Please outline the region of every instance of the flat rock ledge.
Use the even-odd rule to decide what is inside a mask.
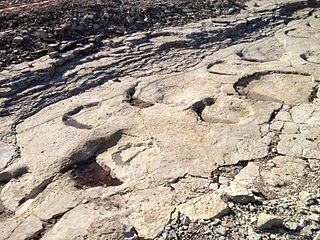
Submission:
[[[320,6],[318,1],[291,0],[250,2],[239,14],[214,18],[177,27],[170,27],[152,32],[141,32],[105,41],[98,51],[91,51],[95,45],[82,46],[57,56],[45,56],[33,61],[10,66],[0,72],[0,240],[61,239],[155,239],[159,240],[182,239],[319,239],[320,223],[320,91]]]

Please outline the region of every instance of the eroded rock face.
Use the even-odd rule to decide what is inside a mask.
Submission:
[[[290,195],[294,199],[300,190],[313,191],[315,195],[314,207],[318,205],[319,172],[317,168],[320,158],[319,146],[320,122],[318,92],[320,78],[317,53],[320,48],[318,33],[315,29],[319,21],[314,12],[319,11],[317,6],[308,6],[306,0],[296,4],[290,1],[250,9],[231,20],[223,17],[181,27],[162,30],[153,34],[140,33],[116,39],[111,48],[106,44],[99,52],[79,58],[76,54],[57,64],[54,59],[43,58],[33,62],[34,68],[21,64],[1,72],[0,81],[14,81],[12,87],[18,98],[13,98],[8,88],[3,92],[7,108],[1,107],[1,113],[11,118],[14,135],[10,135],[9,121],[2,127],[0,158],[0,205],[4,210],[0,239],[78,239],[125,238],[126,234],[135,237],[165,239],[178,233],[186,239],[202,237],[207,234],[196,232],[198,222],[206,221],[214,238],[239,236],[249,238],[258,235],[269,237],[268,233],[255,233],[257,217],[247,211],[246,206],[252,207],[262,216],[272,202]],[[246,23],[262,24],[261,18],[279,17],[288,6],[295,7],[294,11],[299,19],[285,27],[280,20],[277,28],[271,24],[261,28],[263,39],[258,41],[246,27]],[[221,31],[230,34],[231,29],[248,31],[247,38],[216,39]],[[294,231],[304,230],[313,236],[319,224],[311,213],[310,225],[298,227]],[[270,222],[268,217],[258,218],[258,228],[263,231]],[[34,81],[43,81],[50,79],[54,89],[47,85],[41,90]],[[33,85],[30,89],[18,88],[19,82],[28,79]],[[293,222],[299,221],[299,210],[287,217]],[[187,230],[181,225],[180,216],[188,217]],[[243,213],[249,214],[252,219],[241,224]],[[285,236],[289,239],[298,236],[287,231]],[[31,104],[18,111],[20,102]],[[146,63],[145,59],[152,59],[154,64]],[[38,77],[38,73],[44,73],[45,78]],[[10,116],[9,111],[21,114]],[[207,56],[200,63],[199,56]],[[249,18],[254,13],[259,18]],[[171,223],[175,219],[179,220],[177,224]],[[30,224],[31,228],[25,229],[26,224]],[[194,57],[198,63],[191,63]],[[90,90],[80,93],[84,88]],[[124,44],[130,42],[130,47]]]
[[[42,237],[42,239],[53,239],[51,238],[60,239],[65,239],[74,237],[78,235],[78,234],[83,235],[93,222],[97,221],[99,217],[102,214],[97,207],[97,210],[93,204],[88,204],[86,205],[80,205],[73,209],[62,217],[57,224]],[[76,218],[79,221],[75,221]]]
[[[29,216],[22,221],[20,222],[7,222],[3,224],[1,224],[1,235],[2,239],[21,239],[19,240],[29,239],[41,232],[43,229],[43,225],[42,221],[38,218],[32,215]]]

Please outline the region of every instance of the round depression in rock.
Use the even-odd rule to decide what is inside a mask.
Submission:
[[[283,45],[280,43],[274,38],[270,38],[256,43],[244,49],[241,54],[242,54],[242,59],[244,60],[258,62],[262,62],[275,61],[280,59],[284,53]]]
[[[301,55],[301,58],[308,62],[318,64],[320,64],[320,49],[318,50],[312,50],[308,51],[305,53]]]

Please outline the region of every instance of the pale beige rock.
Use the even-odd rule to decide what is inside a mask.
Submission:
[[[316,203],[316,198],[315,194],[305,191],[301,191],[299,194],[300,201],[304,204],[308,206],[313,204]]]
[[[256,202],[256,199],[251,190],[258,192],[262,191],[260,183],[261,182],[260,171],[260,166],[255,163],[249,162],[247,166],[240,171],[235,177],[228,187],[222,188],[219,190],[222,194],[227,196],[227,198],[234,202],[243,204],[247,204],[251,202]]]
[[[221,198],[217,193],[214,192],[210,194],[206,194],[200,197],[192,199],[183,204],[180,205],[176,207],[174,216],[179,212],[187,216],[193,221],[204,219],[212,219],[218,217],[220,217],[230,212],[228,211],[230,210],[228,206]]]
[[[216,123],[235,124],[239,123],[240,124],[249,120],[255,113],[253,104],[243,99],[237,97],[229,96],[224,96],[218,98],[213,105],[205,108],[202,114],[202,118],[207,122]]]
[[[267,229],[271,229],[273,227],[277,227],[282,226],[283,222],[284,221],[280,218],[276,216],[263,213],[262,213],[258,215],[257,228],[262,230]]]
[[[284,122],[280,121],[277,121],[273,122],[270,126],[270,128],[271,130],[280,131],[282,130],[284,126]]]
[[[293,107],[290,111],[292,118],[295,123],[306,123],[306,121],[310,118],[312,114],[315,110],[313,106],[310,104],[301,104],[301,105]]]
[[[299,127],[297,123],[291,122],[285,122],[284,125],[282,132],[284,133],[291,134],[295,134],[299,132]]]
[[[220,191],[233,201],[245,204],[257,201],[257,198],[251,192],[262,193],[265,195],[271,192],[276,191],[280,188],[283,195],[289,194],[292,191],[298,190],[298,186],[299,182],[303,181],[304,176],[306,173],[305,164],[304,160],[287,156],[278,156],[269,161],[268,167],[260,166],[259,163],[250,163],[238,173],[228,187],[220,189]]]
[[[35,215],[37,215],[41,220],[46,221],[56,216],[59,216],[63,214],[77,205],[77,201],[76,197],[71,194],[63,193],[62,194],[58,194],[55,196],[50,196],[37,206],[35,210],[33,211]]]
[[[273,38],[268,38],[270,39],[260,41],[255,44],[248,47],[243,50],[242,52],[244,59],[252,61],[262,62],[275,61],[280,59],[284,53],[284,48],[282,44],[275,39]]]
[[[165,225],[169,222],[170,216],[174,209],[174,207],[169,205],[168,202],[160,202],[139,212],[137,211],[132,213],[129,217],[130,222],[135,228],[138,232],[139,236],[147,239],[151,239],[153,238],[164,229]]]
[[[267,124],[264,124],[260,125],[260,130],[263,135],[266,135],[270,130],[270,125],[266,123]]]
[[[313,141],[314,140],[308,138],[307,135],[297,134],[282,134],[280,137],[280,141],[277,148],[279,152],[279,153],[284,154],[289,156],[298,157],[311,158],[320,159],[320,151],[318,147],[318,142],[320,141],[316,139]]]
[[[308,102],[308,95],[313,90],[311,89],[317,85],[311,81],[311,77],[307,76],[302,76],[298,74],[282,74],[273,74],[263,75],[255,80],[249,83],[246,89],[254,97],[259,99],[259,98],[268,100],[268,99],[275,101],[282,101],[287,104],[296,104]],[[286,89],[286,92],[281,90]],[[266,98],[262,96],[268,96]]]
[[[76,131],[69,135],[66,133],[66,139],[58,137],[60,131],[54,131],[58,135],[54,135],[50,130],[46,138],[42,128],[38,128],[38,140],[42,134],[43,138],[40,144],[30,144],[34,146],[24,150],[22,150],[22,158],[19,163],[11,165],[9,169],[25,164],[26,168],[28,169],[28,173],[22,176],[19,181],[14,180],[9,182],[2,190],[0,195],[3,202],[8,209],[14,210],[22,199],[28,199],[40,189],[44,188],[51,182],[53,177],[63,169],[77,162],[82,162],[90,159],[101,146],[112,140],[119,130],[105,129],[100,131],[95,130],[91,132],[81,133],[76,133]],[[37,137],[35,137],[34,140],[28,139],[26,143],[29,147],[30,141],[36,141]],[[56,153],[52,153],[51,151],[43,151],[48,148],[52,150],[56,148]],[[39,154],[39,157],[34,162],[33,154]],[[64,144],[64,141],[68,141],[69,144]],[[63,127],[67,132],[69,132],[67,128]],[[57,143],[61,140],[60,144]]]
[[[3,170],[10,161],[13,156],[14,152],[14,148],[8,144],[4,143],[5,142],[0,141],[0,173]],[[1,175],[0,177],[0,182],[1,180]]]
[[[13,164],[9,166],[2,171],[0,173],[0,182],[4,182],[5,183],[9,181],[13,178],[15,178],[19,177],[28,172],[28,167],[23,163],[19,163]]]
[[[21,223],[26,222],[33,226],[29,235],[41,231],[39,218],[46,221],[62,215],[61,219],[46,232],[43,239],[97,239],[122,237],[124,225],[133,226],[142,238],[152,238],[161,232],[170,219],[171,213],[180,211],[194,220],[213,218],[227,212],[227,204],[222,201],[218,194],[225,200],[246,203],[257,201],[257,192],[270,198],[288,195],[306,188],[304,182],[308,172],[303,158],[308,158],[314,175],[318,175],[316,160],[320,158],[318,137],[320,133],[320,110],[315,91],[320,78],[318,62],[319,35],[316,29],[320,20],[312,16],[310,6],[297,14],[300,19],[285,26],[278,15],[282,5],[277,0],[248,11],[244,10],[238,15],[222,17],[229,24],[219,24],[219,18],[149,33],[137,33],[116,38],[114,44],[104,40],[98,53],[89,53],[80,59],[76,58],[79,50],[63,53],[62,60],[57,61],[46,56],[30,63],[18,64],[0,72],[0,81],[13,82],[12,86],[1,92],[7,96],[17,83],[15,79],[26,78],[23,72],[30,72],[30,77],[38,77],[38,73],[54,73],[66,82],[59,85],[52,84],[56,89],[44,93],[36,91],[15,105],[14,112],[29,106],[38,106],[45,99],[54,103],[29,116],[17,125],[15,136],[22,155],[6,167],[14,153],[10,144],[15,145],[15,138],[0,146],[0,182],[5,184],[1,190],[1,207],[14,211],[15,215],[4,220],[0,229],[5,237]],[[93,160],[112,172],[113,176],[119,179],[119,185],[76,188],[70,173],[76,166]],[[242,28],[255,13],[267,23],[270,18],[274,27],[261,28],[261,33],[253,32],[229,47],[231,39],[215,42],[215,34]],[[103,82],[117,71],[122,75],[106,83],[61,101],[51,95],[63,96],[95,82]],[[6,138],[16,120],[10,117],[0,120],[1,137]],[[230,170],[220,174],[217,182],[212,182],[212,174],[221,167]],[[273,222],[274,218],[262,217],[259,223],[262,228]],[[192,44],[201,42],[204,30],[208,36],[198,47]],[[71,67],[63,64],[66,60],[78,62]],[[256,42],[249,37],[261,38],[262,34],[267,36]],[[105,66],[109,63],[117,65],[114,70]],[[288,1],[295,6],[306,6],[298,2]],[[135,45],[134,42],[147,39],[146,43]],[[180,43],[196,47],[181,48]],[[274,157],[274,149],[283,156]],[[171,47],[162,55],[162,48]],[[2,98],[0,107],[6,106]]]
[[[60,240],[71,239],[75,237],[80,237],[84,235],[91,224],[98,220],[103,216],[99,213],[99,208],[94,204],[87,204],[85,205],[80,205],[70,211],[63,216],[54,226],[54,227],[47,232],[45,234],[42,238],[44,240],[49,240],[53,239]]]
[[[276,116],[276,120],[286,122],[288,122],[292,121],[290,113],[286,111],[280,111]]]
[[[262,168],[261,175],[263,179],[266,184],[273,188],[277,187],[278,188],[284,188],[289,190],[293,190],[291,185],[295,183],[299,183],[303,178],[304,174],[306,173],[305,168],[305,163],[302,159],[294,158],[286,156],[280,156],[272,159],[272,162],[276,165],[269,170]]]
[[[300,124],[299,127],[300,132],[302,136],[305,136],[307,138],[312,139],[312,141],[316,140],[320,133],[320,129],[319,128],[320,124],[318,123],[311,123],[313,124],[306,123],[308,124]]]
[[[239,152],[239,156],[241,160],[250,160],[255,159],[262,158],[268,155],[268,150],[269,138],[265,138],[256,140],[252,139],[245,139],[239,142],[237,146],[238,152]]]
[[[17,44],[20,45],[24,40],[24,38],[20,36],[16,36],[18,37],[14,37],[12,41]]]
[[[136,233],[135,235],[135,229],[128,223],[127,219],[122,217],[123,216],[117,216],[116,214],[111,218],[104,218],[100,220],[96,221],[92,224],[91,224],[84,237],[84,238],[91,239],[125,239],[125,236],[126,237],[133,240],[138,240],[138,237]],[[69,240],[78,240],[79,238],[78,236],[74,236]]]
[[[309,220],[316,222],[318,222],[319,224],[320,220],[320,215],[318,214],[312,214],[308,216]]]
[[[257,201],[251,190],[246,187],[245,187],[242,185],[236,185],[238,184],[231,182],[233,183],[229,186],[225,188],[220,188],[219,191],[221,194],[225,196],[227,201],[231,201],[237,203],[244,204],[253,203]]]
[[[17,221],[14,220],[10,222],[1,223],[0,226],[0,239],[3,240],[11,239],[14,240],[26,240],[30,239],[38,233],[43,230],[43,224],[40,219],[33,215],[30,215],[23,220]]]
[[[260,177],[261,167],[257,164],[253,162],[249,162],[247,166],[242,169],[235,177],[231,184],[230,185],[235,191],[237,188],[240,190],[237,192],[241,192],[240,189],[243,188],[255,190],[259,192],[262,189],[259,189],[259,182],[261,181]]]

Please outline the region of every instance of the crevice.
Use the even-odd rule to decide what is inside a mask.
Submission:
[[[308,101],[311,103],[313,103],[315,99],[319,98],[318,97],[319,85],[314,87],[313,87],[311,92],[308,98]]]
[[[220,187],[219,179],[220,177],[224,177],[230,180],[229,182],[231,182],[234,178],[241,170],[247,166],[250,161],[239,161],[238,163],[234,164],[219,166],[218,168],[211,172],[211,181],[218,184],[218,187]]]
[[[192,178],[194,179],[198,179],[209,180],[207,181],[211,183],[211,177],[209,176],[205,176],[207,177],[202,176],[192,175],[188,173],[186,173],[182,176],[179,176],[175,178],[170,180],[163,185],[164,187],[168,187],[171,191],[174,191],[175,189],[174,184],[178,184],[182,179]],[[201,193],[204,193],[208,191],[206,191],[201,191]]]
[[[19,205],[20,205],[27,201],[27,200],[36,198],[39,194],[43,192],[47,187],[53,181],[54,177],[53,176],[51,177],[46,179],[41,182],[41,183],[34,187],[30,193],[26,194],[26,196],[21,199],[20,198]]]
[[[268,121],[267,122],[267,123],[271,123],[276,117],[279,112],[283,109],[283,105],[280,106],[280,107],[276,109],[271,113]]]
[[[222,60],[218,60],[212,63],[209,63],[206,68],[210,73],[209,69],[210,71],[210,67],[211,68],[216,64],[222,64],[226,61]]]
[[[267,158],[266,158],[263,160],[267,161],[274,158],[278,156],[284,156],[283,154],[279,154],[277,149],[280,139],[280,133],[276,133],[274,137],[272,139],[269,145],[268,146],[268,154]]]
[[[4,182],[8,180],[3,179],[2,178],[1,176],[4,171],[11,165],[19,159],[20,159],[21,155],[21,153],[20,146],[18,146],[17,139],[17,133],[16,128],[18,124],[18,122],[19,121],[15,120],[10,127],[12,140],[12,144],[14,147],[15,148],[14,153],[6,164],[3,169],[4,169],[0,174],[0,184],[1,184],[3,180]],[[20,176],[22,175],[28,171],[28,169],[24,170],[20,173],[16,175],[18,176]],[[0,136],[0,137],[4,137],[2,136]],[[5,175],[7,175],[6,172]],[[13,175],[15,175],[14,173]],[[11,179],[7,179],[9,180]]]
[[[210,71],[207,71],[211,74],[214,74],[224,76],[235,76],[238,74],[229,73],[217,72],[208,70]]]
[[[289,29],[284,32],[285,34],[286,35],[293,38],[298,38],[302,40],[306,38],[308,38],[308,36],[304,35],[299,36],[295,35],[290,35],[290,32],[293,32],[299,29],[293,28],[291,29]]]
[[[27,240],[41,240],[44,235],[51,229],[52,229],[57,222],[67,213],[71,210],[75,208],[76,207],[73,207],[62,213],[55,215],[47,221],[41,220],[43,224],[43,227],[41,231],[37,233],[36,233],[29,239]]]

